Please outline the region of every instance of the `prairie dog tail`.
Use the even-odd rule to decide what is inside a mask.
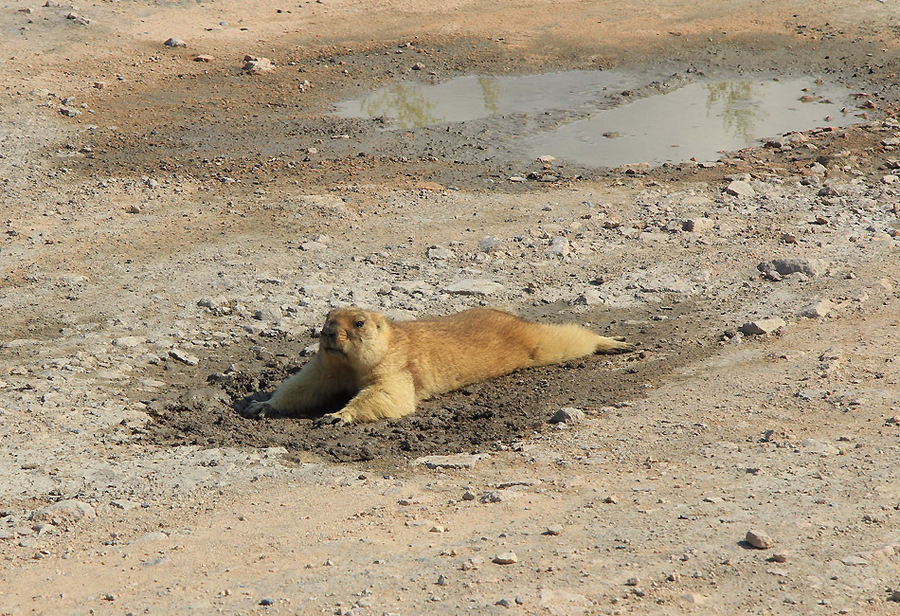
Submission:
[[[614,338],[601,336],[586,328],[573,324],[541,324],[540,335],[536,342],[534,354],[534,365],[545,365],[572,360],[598,353],[612,354],[629,352],[634,350],[634,346],[626,342],[621,338]]]

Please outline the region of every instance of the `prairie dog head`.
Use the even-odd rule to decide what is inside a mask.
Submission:
[[[388,350],[390,338],[388,320],[379,313],[351,307],[332,310],[327,316],[320,336],[320,352],[332,357],[339,358],[359,367],[374,366],[382,359]]]

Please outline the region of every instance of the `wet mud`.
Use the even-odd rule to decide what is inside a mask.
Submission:
[[[689,307],[675,308],[670,316],[661,320],[633,318],[611,323],[609,329],[638,344],[639,352],[618,356],[596,356],[555,366],[521,370],[501,378],[477,384],[420,403],[416,414],[396,420],[340,426],[314,425],[314,417],[249,419],[239,414],[252,400],[264,399],[279,382],[298,369],[305,360],[295,361],[288,354],[307,345],[308,341],[280,341],[277,360],[259,366],[250,361],[225,375],[212,375],[207,386],[187,390],[172,400],[157,400],[150,404],[151,423],[136,431],[142,443],[156,447],[195,445],[203,447],[284,447],[296,461],[361,462],[372,468],[393,469],[421,456],[460,453],[484,453],[518,447],[541,431],[559,429],[547,421],[560,407],[577,407],[593,418],[626,406],[682,367],[712,353],[718,346],[708,322],[695,323]],[[236,356],[253,356],[248,348],[228,350]],[[322,408],[322,413],[336,410],[342,402],[336,401],[336,407]],[[195,386],[202,375],[194,374]]]

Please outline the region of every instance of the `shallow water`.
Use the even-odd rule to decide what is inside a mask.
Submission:
[[[628,102],[618,105],[621,91],[642,88],[662,76],[620,71],[575,71],[522,77],[467,76],[436,85],[397,82],[361,98],[336,104],[336,114],[345,117],[389,119],[389,128],[409,128],[454,123],[514,113],[531,114],[562,111],[569,121],[548,130],[513,140],[509,147],[516,155],[526,158],[548,155],[582,165],[595,167],[644,162],[655,164],[688,160],[711,161],[720,158],[721,153],[759,144],[760,140],[792,131],[803,131],[825,126],[845,126],[860,121],[856,116],[841,111],[850,105],[848,90],[809,78],[701,80],[664,93],[657,88],[647,88],[651,95],[624,99]]]
[[[490,116],[514,113],[539,113],[554,109],[594,109],[610,100],[608,95],[647,84],[648,75],[614,71],[571,71],[529,76],[465,76],[435,85],[407,82],[396,83],[379,89],[359,99],[340,102],[335,106],[337,115],[342,117],[390,119],[392,127],[407,129],[438,124],[473,120]]]
[[[809,78],[799,79],[758,81],[742,80],[697,82],[665,94],[646,97],[612,109],[598,111],[587,118],[564,125],[553,131],[526,139],[523,144],[525,154],[532,157],[550,154],[562,159],[590,166],[616,166],[629,163],[647,162],[654,165],[693,159],[703,162],[718,160],[724,151],[732,151],[759,144],[761,139],[775,137],[791,131],[803,131],[825,126],[844,126],[860,121],[855,115],[842,113],[850,93],[835,86],[818,85]]]

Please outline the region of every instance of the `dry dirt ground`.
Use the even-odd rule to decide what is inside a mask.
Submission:
[[[516,1],[104,2],[87,5],[11,0],[0,7],[0,578],[0,614],[861,614],[900,614],[900,208],[899,151],[900,10],[894,0],[637,2]],[[458,76],[612,68],[646,74],[649,91],[701,75],[821,77],[853,90],[855,127],[790,136],[764,147],[725,154],[717,164],[597,169],[523,159],[511,150],[512,139],[552,125],[556,116],[520,114],[404,130],[330,115],[334,103],[401,80],[436,84]],[[415,416],[372,426],[316,427],[307,419],[244,420],[237,412],[304,362],[328,307],[357,303],[403,319],[492,304],[544,321],[578,321],[634,341],[640,352],[527,371],[428,401]],[[273,70],[253,75],[242,69],[245,54],[274,60]],[[743,324],[773,318],[785,323],[767,335],[740,332]],[[561,406],[585,412],[579,423],[547,423]],[[750,529],[772,539],[766,550],[747,543]]]

